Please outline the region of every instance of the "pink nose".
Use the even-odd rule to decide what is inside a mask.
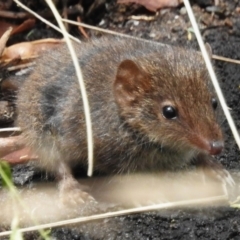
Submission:
[[[224,146],[224,145],[223,141],[214,141],[210,142],[210,149],[209,153],[212,155],[216,155],[220,154]]]

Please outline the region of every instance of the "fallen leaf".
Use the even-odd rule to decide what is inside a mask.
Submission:
[[[28,30],[33,28],[36,22],[36,20],[32,18],[29,18],[19,25],[14,27],[12,32],[11,35],[23,32],[24,31]]]
[[[1,160],[5,161],[11,164],[23,163],[32,160],[36,160],[39,158],[36,155],[32,154],[29,148],[25,147],[25,148],[15,151],[6,155],[2,157],[1,156]]]
[[[16,25],[11,23],[9,23],[5,21],[0,21],[0,37],[11,27],[12,28],[16,27]]]
[[[11,34],[12,30],[11,26],[10,28],[6,30],[3,34],[0,39],[0,56],[1,56],[6,46],[6,42],[7,42]]]
[[[24,42],[16,44],[13,45],[5,49],[2,55],[2,61],[9,61],[16,58],[25,59],[36,57],[42,52],[48,49],[53,48],[64,42],[63,40],[48,38],[50,39],[45,39],[29,42]]]
[[[176,7],[183,1],[179,0],[119,0],[116,2],[120,4],[125,3],[132,3],[130,2],[136,3],[142,5],[149,10],[154,12],[158,10],[158,9],[170,7]]]
[[[12,153],[12,152],[23,148],[24,147],[25,147],[22,140],[22,136],[20,134],[19,136],[15,136],[3,138],[0,138],[0,158],[1,158],[6,155]]]

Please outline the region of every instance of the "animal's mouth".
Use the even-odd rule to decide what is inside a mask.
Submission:
[[[224,145],[223,141],[211,141],[210,144],[210,149],[209,153],[212,155],[217,155],[221,153],[224,147]]]
[[[199,149],[204,151],[210,154],[211,155],[217,155],[221,153],[224,147],[224,143],[223,140],[216,139],[212,140],[206,139],[199,137],[201,138],[196,138],[192,141],[195,146]]]

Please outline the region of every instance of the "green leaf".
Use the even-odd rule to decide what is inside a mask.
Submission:
[[[7,187],[10,185],[7,183],[12,182],[12,175],[10,166],[7,162],[3,161],[0,161],[0,164],[1,172],[5,174],[4,175],[3,177],[1,173],[2,181],[2,183],[3,187]]]

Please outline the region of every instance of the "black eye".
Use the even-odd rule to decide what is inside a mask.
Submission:
[[[211,103],[212,101],[212,106],[214,110],[217,108],[218,104],[218,102],[216,98],[212,98]]]
[[[174,107],[170,106],[164,106],[162,110],[162,112],[163,116],[167,119],[175,119],[177,116],[177,111]]]

